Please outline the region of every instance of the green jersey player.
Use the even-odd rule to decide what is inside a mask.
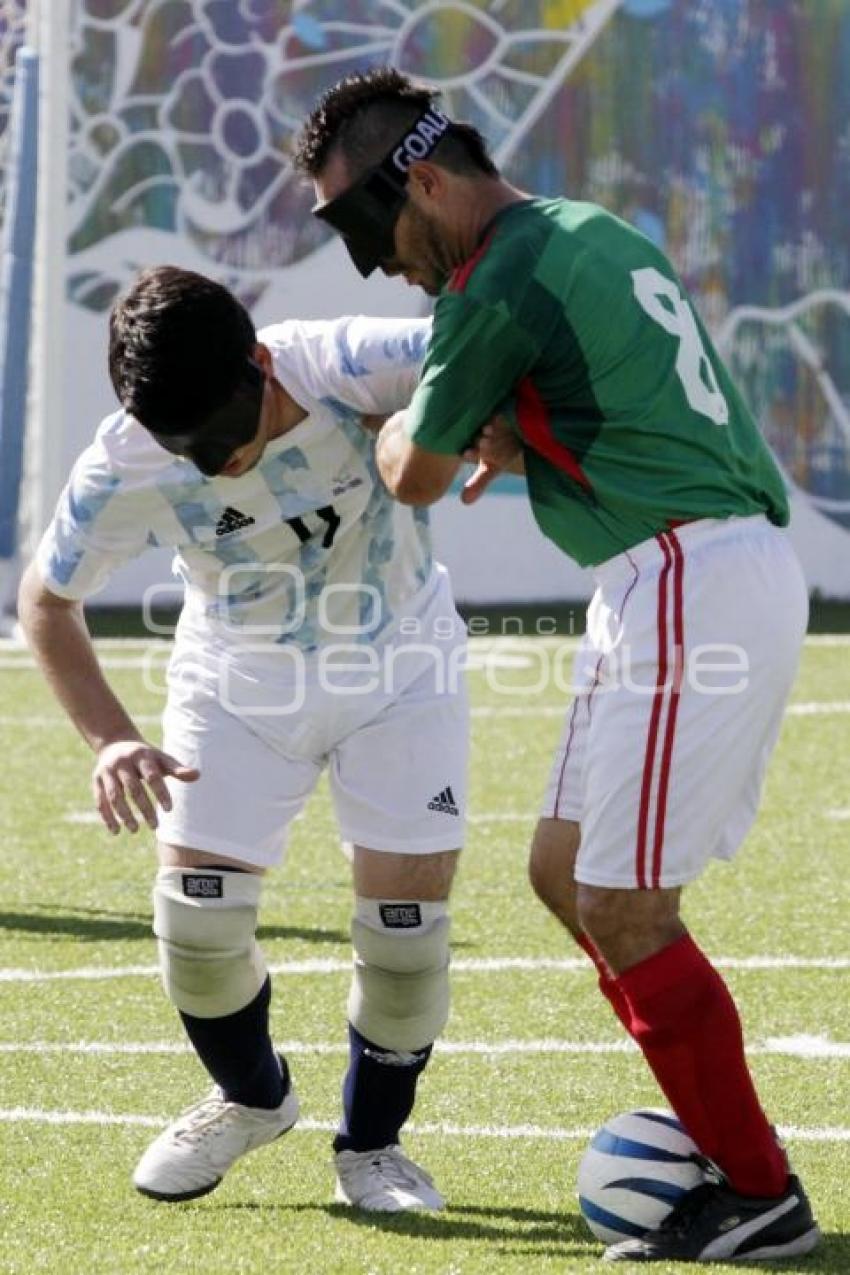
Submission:
[[[708,1260],[800,1255],[815,1247],[819,1234],[803,1189],[789,1167],[755,1092],[744,1055],[739,1018],[729,991],[679,918],[681,888],[699,875],[711,857],[730,858],[754,818],[767,759],[775,742],[805,631],[807,601],[801,572],[782,529],[790,517],[782,479],[670,263],[647,238],[598,207],[566,200],[532,198],[500,177],[478,132],[443,115],[430,92],[388,68],[344,80],[322,98],[303,130],[297,159],[317,187],[316,215],[342,235],[358,270],[400,274],[438,299],[421,380],[409,408],[386,423],[376,443],[379,469],[390,491],[403,503],[429,505],[446,491],[494,412],[509,418],[536,519],[545,534],[597,577],[576,684],[532,850],[531,875],[536,891],[596,963],[603,993],[640,1049],[672,1107],[715,1170],[677,1205],[661,1229],[609,1248],[609,1260]],[[484,490],[506,451],[485,431],[468,500]]]
[[[453,275],[437,304],[436,322],[420,385],[406,420],[407,432],[421,449],[456,456],[465,449],[490,411],[508,406],[525,446],[525,469],[533,512],[543,532],[582,566],[602,562],[686,518],[765,515],[778,526],[789,522],[783,481],[753,420],[662,254],[635,230],[592,204],[525,198],[502,209],[488,225],[479,261]]]

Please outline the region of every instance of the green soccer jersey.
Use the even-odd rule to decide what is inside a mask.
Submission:
[[[683,520],[764,514],[777,526],[788,523],[789,511],[783,480],[753,419],[710,341],[669,261],[644,235],[596,205],[564,200],[529,199],[507,206],[490,224],[477,253],[454,274],[439,298],[423,373],[406,419],[410,438],[425,450],[459,454],[496,409],[511,418],[523,440],[527,483],[534,514],[543,532],[582,566],[601,562]]]

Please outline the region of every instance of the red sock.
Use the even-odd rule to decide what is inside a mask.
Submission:
[[[582,933],[575,939],[590,958],[597,970],[599,977],[599,988],[608,1000],[621,1023],[627,1031],[631,1033],[631,1012],[625,997],[593,942],[586,934]]]
[[[702,1152],[718,1164],[738,1193],[757,1196],[777,1196],[785,1190],[788,1172],[785,1157],[761,1108],[745,1059],[740,1019],[726,984],[688,934],[621,974],[616,982],[631,1011],[631,1030],[669,1103]]]

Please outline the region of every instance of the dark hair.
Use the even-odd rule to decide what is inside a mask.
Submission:
[[[160,433],[179,433],[192,429],[231,398],[244,372],[245,358],[251,356],[257,339],[253,322],[244,307],[225,287],[197,273],[166,264],[142,271],[128,291],[116,302],[109,319],[109,375],[121,405],[142,423],[155,422]]]
[[[308,118],[298,139],[294,158],[295,166],[311,177],[318,175],[325,166],[331,152],[339,149],[353,179],[383,158],[420,114],[435,104],[437,92],[413,81],[394,68],[387,66],[347,76],[324,94]],[[443,167],[456,173],[498,176],[498,170],[490,157],[484,137],[470,124],[453,122],[451,130],[435,149],[431,158]]]

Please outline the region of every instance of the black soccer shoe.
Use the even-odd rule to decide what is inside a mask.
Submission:
[[[752,1197],[735,1193],[725,1181],[703,1183],[688,1192],[660,1226],[641,1238],[617,1242],[605,1251],[604,1260],[642,1262],[664,1261],[723,1262],[770,1260],[801,1256],[811,1251],[819,1242],[820,1234],[805,1193],[797,1177],[791,1174],[784,1194],[778,1197]]]

